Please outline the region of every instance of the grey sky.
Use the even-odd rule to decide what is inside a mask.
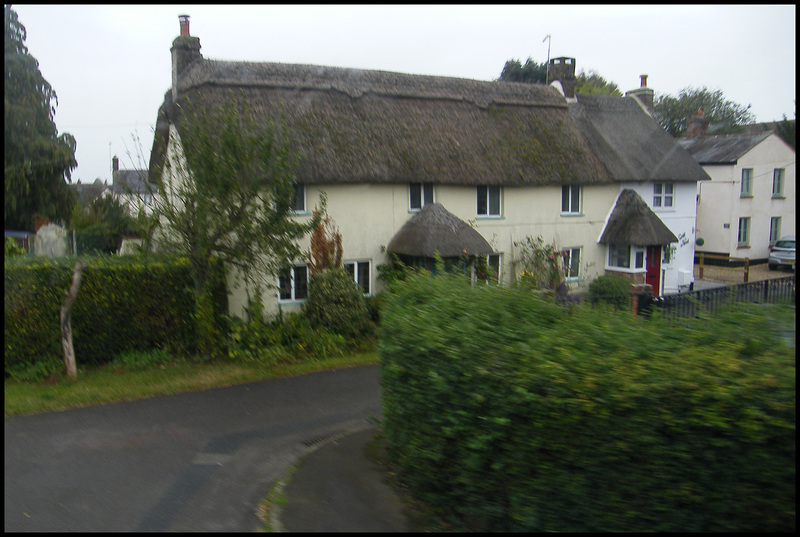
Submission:
[[[152,131],[158,109],[171,82],[170,46],[179,33],[178,14],[190,14],[191,35],[199,37],[203,56],[210,59],[313,64],[489,80],[497,79],[507,59],[546,61],[547,55],[546,35],[551,35],[550,57],[575,57],[578,70],[594,70],[624,91],[639,87],[639,74],[649,74],[648,84],[657,94],[676,94],[687,86],[722,90],[727,99],[742,105],[750,104],[758,122],[795,118],[795,6],[591,6],[569,5],[547,6],[427,6],[335,6],[331,5],[251,6],[178,5],[156,6],[76,6],[12,5],[27,30],[26,45],[59,97],[55,121],[59,130],[76,136],[78,168],[73,172],[72,181],[90,182],[97,178],[110,181],[110,155],[119,155],[122,168],[146,167],[152,143]],[[143,160],[137,157],[132,135],[140,137]]]

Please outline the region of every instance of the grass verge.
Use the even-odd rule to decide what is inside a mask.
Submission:
[[[376,352],[345,354],[334,358],[280,364],[266,368],[262,366],[233,363],[207,363],[199,364],[188,361],[179,361],[138,370],[111,369],[107,367],[79,369],[79,380],[73,381],[62,375],[41,383],[25,383],[8,380],[4,381],[4,416],[23,415],[124,401],[128,401],[234,385],[268,379],[296,376],[319,371],[379,363]]]

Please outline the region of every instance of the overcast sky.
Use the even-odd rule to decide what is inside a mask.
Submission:
[[[687,86],[722,90],[727,99],[741,105],[749,105],[758,122],[795,118],[796,6],[518,6],[418,6],[335,6],[331,5],[251,6],[176,5],[158,6],[56,6],[12,5],[27,30],[26,45],[59,97],[55,121],[60,132],[70,132],[77,140],[77,165],[72,181],[111,180],[111,155],[119,155],[122,168],[147,167],[157,111],[171,83],[171,43],[179,34],[178,14],[190,14],[190,34],[200,38],[202,56],[209,59],[310,64],[489,80],[497,79],[507,59],[547,61],[550,34],[550,57],[575,57],[578,72],[593,70],[625,91],[639,87],[639,74],[649,74],[648,85],[658,94],[676,94]],[[139,135],[144,160],[137,159],[133,135]]]

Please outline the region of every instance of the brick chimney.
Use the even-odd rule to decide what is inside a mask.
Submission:
[[[180,35],[173,42],[171,50],[172,58],[172,94],[173,100],[177,100],[177,93],[178,81],[191,63],[199,59],[203,58],[200,52],[200,43],[199,38],[190,36],[189,25],[189,15],[179,15],[180,29]]]
[[[709,124],[709,119],[705,117],[703,108],[700,108],[699,110],[691,114],[690,118],[687,121],[687,127],[685,137],[687,139],[691,139],[695,137],[704,135],[705,134]]]
[[[648,75],[642,74],[640,77],[640,87],[636,89],[628,91],[625,95],[634,97],[638,100],[648,113],[652,116],[654,109],[654,91],[647,87],[647,81]]]
[[[559,57],[550,60],[549,75],[551,83],[559,82],[564,96],[568,99],[575,99],[575,58]]]
[[[119,171],[119,160],[117,156],[115,155],[112,159],[112,175]]]

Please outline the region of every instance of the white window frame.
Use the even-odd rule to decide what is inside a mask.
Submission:
[[[295,193],[293,199],[293,204],[291,210],[292,213],[297,214],[302,214],[307,213],[307,209],[306,188],[305,184],[301,183],[295,183],[294,187],[295,189]],[[299,199],[298,195],[298,189],[302,189],[302,208],[297,207]]]
[[[278,299],[280,303],[297,302],[304,302],[308,298],[309,270],[309,266],[305,264],[303,265],[295,265],[281,272],[278,276]],[[305,288],[306,296],[297,298],[297,287],[296,283],[297,275],[297,270],[302,268],[305,272]],[[286,279],[285,271],[289,270],[289,296],[287,297],[282,296],[284,289],[284,283]]]
[[[608,244],[608,254],[606,257],[606,269],[623,272],[637,273],[640,272],[646,272],[647,260],[645,247],[621,244]],[[612,255],[615,247],[627,247],[627,266],[618,265],[614,265]],[[638,255],[641,254],[641,267],[637,263]]]
[[[770,222],[770,233],[769,244],[772,245],[776,242],[781,238],[780,229],[781,231],[781,217],[771,217]]]
[[[675,183],[654,183],[653,188],[653,208],[658,209],[674,209],[675,205],[674,201],[675,195]]]
[[[580,279],[581,276],[580,271],[580,266],[582,254],[582,247],[569,247],[563,249],[564,257],[565,279],[568,281],[574,281]],[[573,274],[573,264],[575,264],[575,269]],[[577,252],[577,260],[574,259]]]
[[[498,218],[502,217],[503,211],[503,189],[501,186],[493,185],[482,185],[477,187],[476,194],[476,212],[478,217],[487,218]],[[485,197],[486,205],[484,214],[481,212],[480,201],[481,192],[485,192]],[[496,213],[492,212],[492,201],[496,198],[498,209]],[[494,195],[491,194],[495,191]]]
[[[740,217],[738,225],[737,244],[738,247],[745,247],[750,245],[750,229],[751,217]]]
[[[784,190],[785,168],[775,168],[773,172],[773,179],[772,198],[784,198]]]
[[[435,187],[433,183],[409,183],[408,193],[409,207],[409,212],[416,212],[422,209],[427,204],[435,203]],[[419,189],[419,200],[414,200],[415,196],[412,195],[412,190],[416,185]],[[429,186],[430,192],[430,199],[428,199],[428,195],[426,195],[426,190]]]
[[[372,273],[372,264],[370,260],[350,260],[343,263],[345,268],[351,275],[356,283],[362,291],[362,294],[366,296],[371,296],[372,286],[371,287]],[[367,266],[366,282],[362,282],[361,279],[360,265],[364,264],[368,265]],[[366,291],[364,291],[364,283],[366,283]]]
[[[583,213],[581,211],[583,198],[581,185],[562,185],[561,206],[561,215],[579,215]]]
[[[741,180],[740,197],[752,197],[753,177],[753,168],[743,168],[742,171]]]

